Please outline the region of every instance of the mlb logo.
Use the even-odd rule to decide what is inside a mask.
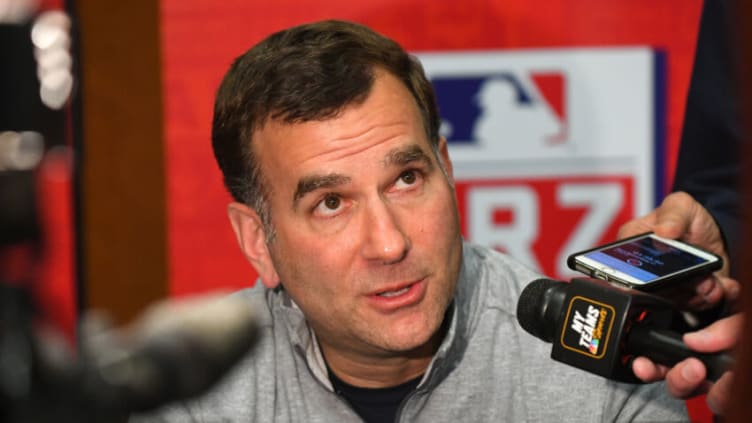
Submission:
[[[523,149],[554,147],[564,145],[569,139],[568,130],[566,73],[559,71],[544,70],[520,73],[504,72],[482,76],[462,77],[437,77],[431,80],[438,94],[438,104],[442,119],[441,133],[450,143],[482,143],[492,148],[496,146],[505,147],[511,155]],[[498,134],[514,134],[513,138],[498,139]]]
[[[566,266],[567,255],[615,239],[619,226],[634,216],[648,212],[655,206],[656,186],[664,182],[656,174],[656,151],[662,148],[662,98],[660,55],[647,48],[604,48],[452,53],[422,53],[417,55],[435,88],[441,119],[441,134],[448,140],[462,222],[463,235],[468,239],[506,252],[532,267],[550,276],[564,278],[574,275]]]

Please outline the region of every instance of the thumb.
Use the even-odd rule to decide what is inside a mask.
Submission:
[[[695,220],[696,215],[702,211],[697,206],[699,205],[692,197],[683,192],[676,192],[667,196],[659,207],[655,211],[655,222],[654,231],[656,234],[665,238],[675,239],[680,237],[689,231],[691,223]]]

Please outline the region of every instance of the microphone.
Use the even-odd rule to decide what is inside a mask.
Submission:
[[[222,377],[253,345],[256,339],[257,319],[249,304],[240,297],[214,295],[157,304],[130,326],[118,331],[104,331],[83,336],[81,366],[79,376],[84,401],[103,410],[120,410],[128,412],[143,412],[176,400],[186,399],[204,392]]]
[[[114,329],[91,312],[84,318],[79,333],[80,347],[74,352],[60,333],[43,325],[35,326],[33,307],[27,289],[0,285],[0,348],[0,422],[61,422],[94,423],[126,420],[127,415],[148,411],[172,402],[189,398],[202,393],[219,381],[256,343],[258,322],[255,312],[247,301],[236,295],[206,295],[162,302],[153,306],[127,327]]]
[[[635,290],[613,286],[605,281],[588,278],[575,278],[569,283],[547,279],[535,280],[525,287],[518,300],[517,317],[521,327],[534,336],[553,344],[551,355],[553,359],[610,379],[631,383],[642,383],[631,371],[632,358],[644,356],[660,364],[671,366],[686,358],[693,357],[700,359],[707,368],[707,380],[714,381],[733,365],[733,359],[726,353],[699,353],[690,349],[682,342],[681,335],[686,328],[679,312],[671,302],[662,298]]]

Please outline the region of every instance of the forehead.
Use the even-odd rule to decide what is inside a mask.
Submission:
[[[417,104],[410,92],[399,79],[384,71],[376,70],[372,89],[363,102],[348,105],[332,118],[298,123],[287,123],[277,120],[268,121],[254,133],[252,146],[264,175],[270,177],[282,170],[287,174],[305,172],[323,166],[352,161],[381,154],[383,160],[388,151],[401,144],[408,143],[419,145],[426,150],[430,148]]]

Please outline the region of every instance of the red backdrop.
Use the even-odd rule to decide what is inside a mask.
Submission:
[[[225,205],[231,200],[222,187],[221,176],[212,156],[210,145],[210,125],[214,91],[232,60],[269,33],[299,23],[327,18],[338,18],[361,22],[395,39],[410,51],[505,49],[545,47],[648,45],[667,53],[667,175],[673,172],[700,13],[700,0],[677,2],[670,0],[615,1],[579,0],[532,2],[524,0],[447,2],[435,2],[428,0],[356,2],[341,0],[320,0],[307,7],[294,0],[256,1],[162,0],[162,10],[168,206],[169,286],[174,295],[222,287],[238,287],[252,285],[255,275],[238,250],[226,218]]]

